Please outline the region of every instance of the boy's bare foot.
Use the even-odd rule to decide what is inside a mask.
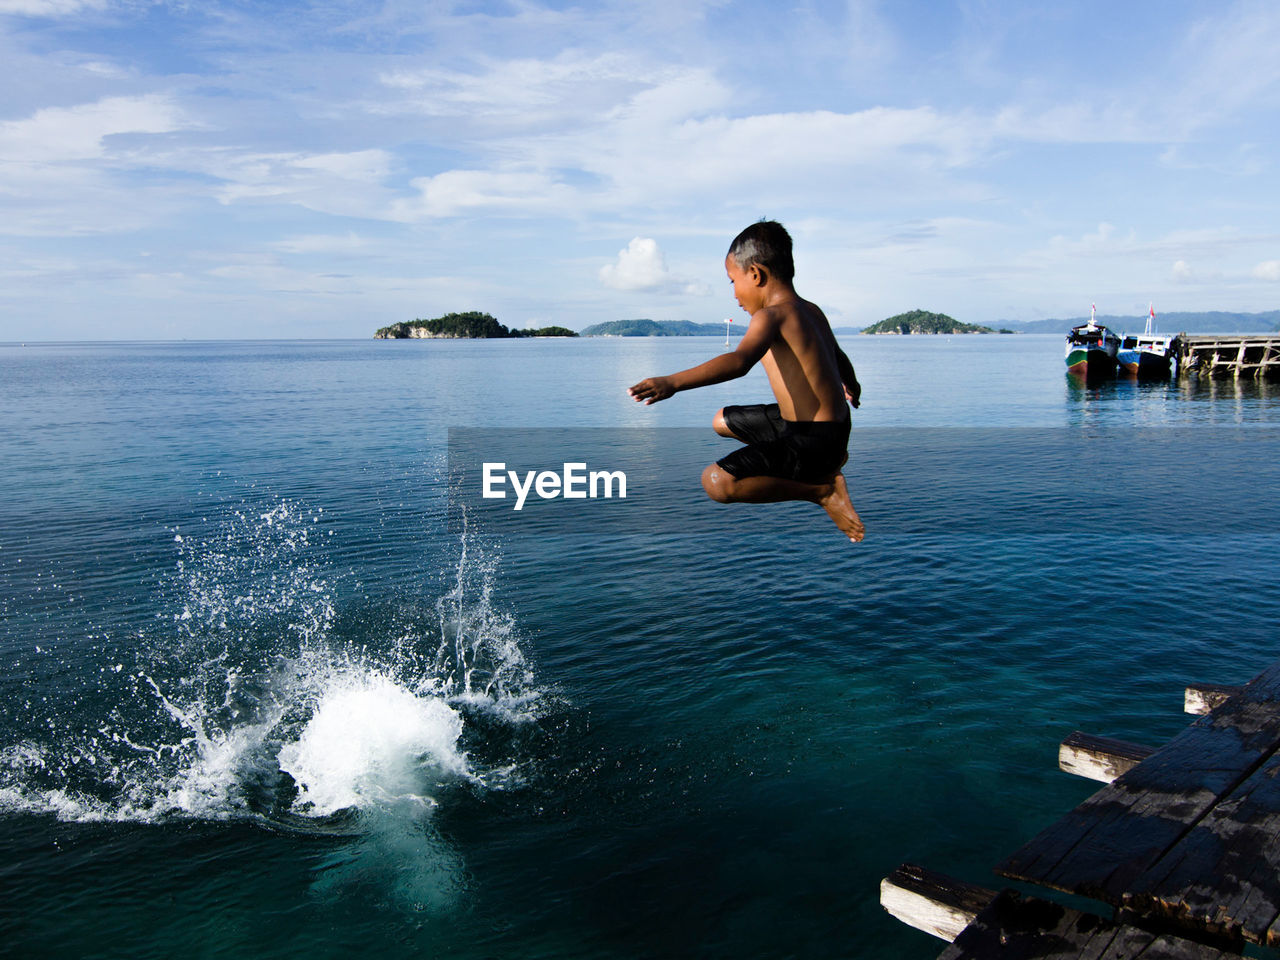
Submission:
[[[840,530],[854,542],[860,542],[865,536],[865,527],[852,504],[848,492],[846,482],[842,474],[837,474],[833,480],[831,492],[821,497],[818,502],[832,519]]]

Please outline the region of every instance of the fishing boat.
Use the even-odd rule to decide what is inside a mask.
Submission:
[[[1096,305],[1091,305],[1091,316],[1088,323],[1075,326],[1066,337],[1066,353],[1065,360],[1068,373],[1092,381],[1115,376],[1120,338],[1104,326],[1096,323]]]
[[[1154,330],[1155,317],[1153,304],[1151,304],[1143,335],[1122,335],[1117,360],[1121,373],[1143,380],[1168,379],[1171,368],[1172,343],[1174,337],[1157,335]]]

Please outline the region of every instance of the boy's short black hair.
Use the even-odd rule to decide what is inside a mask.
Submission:
[[[728,254],[742,271],[753,265],[759,265],[787,283],[794,279],[794,264],[792,250],[792,239],[783,225],[775,221],[761,220],[744,229],[732,242]]]

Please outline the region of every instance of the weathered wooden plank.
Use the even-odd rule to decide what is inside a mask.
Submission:
[[[881,905],[888,913],[907,924],[950,943],[996,896],[996,891],[963,882],[913,864],[903,864],[881,882]]]
[[[1118,739],[1095,736],[1076,731],[1063,740],[1059,749],[1059,767],[1065,772],[1106,783],[1112,782],[1155,752],[1153,748]]]
[[[1213,808],[1168,853],[1132,883],[1125,900],[1136,909],[1214,932],[1243,936],[1253,942],[1280,947],[1280,755],[1273,755],[1263,766]]]
[[[1024,898],[1014,891],[1004,890],[940,955],[938,960],[1129,960],[1220,960],[1238,956],[1196,942],[1117,923],[1034,898]]]
[[[1164,747],[1094,795],[997,866],[997,873],[1120,904],[1131,883],[1155,864],[1222,797],[1251,775],[1280,745],[1280,665],[1273,664],[1220,708],[1196,721]]]
[[[1184,712],[1195,715],[1205,715],[1231,697],[1242,693],[1243,687],[1236,685],[1201,684],[1193,684],[1186,687],[1184,693]]]

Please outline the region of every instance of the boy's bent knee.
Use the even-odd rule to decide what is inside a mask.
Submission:
[[[712,464],[704,469],[701,480],[704,489],[709,497],[715,501],[723,503],[731,502],[731,489],[735,479],[717,464]]]
[[[724,416],[724,409],[720,408],[713,417],[713,430],[719,435],[730,438],[734,438],[735,436],[726,423]]]

